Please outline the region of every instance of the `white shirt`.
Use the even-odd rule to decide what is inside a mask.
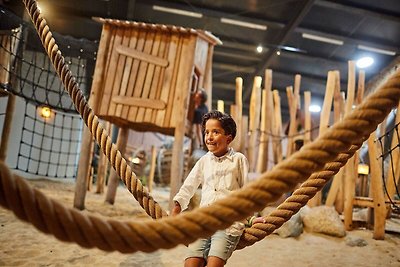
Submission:
[[[190,200],[193,196],[200,185],[202,185],[200,207],[207,206],[218,200],[228,196],[231,192],[240,188],[248,181],[248,171],[249,165],[246,157],[241,152],[236,152],[230,147],[228,151],[224,156],[216,157],[213,153],[209,152],[199,159],[185,180],[184,183],[173,200],[179,202],[182,210],[187,209]],[[227,233],[236,236],[241,235],[244,228],[244,224],[240,222],[235,222],[231,227],[227,229]]]

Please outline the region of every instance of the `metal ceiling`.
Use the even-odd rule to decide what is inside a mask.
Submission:
[[[247,112],[253,79],[257,75],[263,75],[266,68],[273,69],[273,88],[281,91],[282,111],[284,120],[288,117],[286,94],[286,87],[294,84],[295,74],[301,74],[301,93],[307,90],[312,91],[312,103],[322,104],[328,70],[339,70],[341,74],[342,91],[347,88],[347,65],[349,60],[355,60],[365,55],[372,56],[376,62],[365,70],[367,82],[395,60],[400,52],[400,0],[342,0],[338,1],[318,0],[230,0],[225,1],[219,0],[176,1],[157,0],[38,0],[44,15],[52,30],[79,38],[99,40],[102,26],[91,17],[103,17],[163,24],[169,24],[207,30],[220,38],[223,44],[215,48],[213,63],[213,104],[215,108],[217,100],[224,100],[227,105],[234,102],[235,77],[242,77],[244,81],[244,112]],[[17,1],[3,1],[2,4],[17,10],[22,7]],[[260,54],[255,48],[260,45],[264,48]],[[236,24],[245,21],[246,26]]]

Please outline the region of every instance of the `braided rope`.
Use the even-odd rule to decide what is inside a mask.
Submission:
[[[228,227],[232,222],[245,218],[253,212],[261,209],[268,203],[276,199],[284,192],[291,190],[297,184],[305,180],[311,173],[324,167],[328,170],[337,168],[338,162],[346,156],[339,156],[346,151],[351,152],[351,144],[364,139],[360,137],[369,135],[399,101],[400,95],[399,70],[388,82],[341,122],[335,125],[315,141],[276,166],[272,171],[265,173],[255,182],[208,207],[202,208],[171,218],[165,218],[155,221],[150,220],[143,222],[123,222],[112,220],[104,220],[96,216],[84,214],[73,209],[68,209],[56,202],[48,199],[38,191],[30,188],[23,179],[11,174],[4,164],[0,162],[0,204],[14,212],[20,219],[31,222],[41,231],[52,234],[61,240],[75,242],[84,247],[96,247],[108,251],[116,250],[128,253],[139,250],[149,252],[161,248],[170,248],[177,245],[191,242],[200,237],[208,236],[216,230]],[[35,1],[24,1],[45,46],[56,48],[47,50],[50,57],[60,76],[78,107],[82,117],[89,120],[88,125],[98,125],[98,120],[86,103],[70,73],[64,66],[64,61],[44,20],[40,18]],[[106,133],[96,129],[96,140],[100,140],[101,147],[115,168],[115,157],[110,156],[112,146]],[[324,179],[315,176],[305,184],[307,189],[302,192],[306,197],[311,195],[310,191],[317,192],[316,188],[322,186]],[[287,217],[291,210],[297,209],[281,205],[276,213],[287,210],[283,217]],[[277,219],[269,220],[266,225],[279,225],[278,214]],[[132,175],[130,169],[124,169],[130,183],[135,183],[130,180]],[[294,206],[302,200],[291,199]],[[298,197],[296,192],[292,198]],[[333,161],[330,165],[325,163]],[[122,170],[117,172],[123,174]]]

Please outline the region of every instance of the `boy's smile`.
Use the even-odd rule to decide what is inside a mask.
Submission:
[[[211,152],[217,157],[220,157],[224,155],[228,150],[228,146],[232,140],[232,136],[230,135],[226,135],[224,130],[221,126],[221,122],[215,119],[210,119],[206,122],[205,127],[205,142],[208,149]]]

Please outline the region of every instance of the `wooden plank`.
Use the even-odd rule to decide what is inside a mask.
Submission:
[[[348,77],[347,94],[345,110],[345,115],[348,115],[352,111],[354,102],[355,90],[355,62],[353,61],[349,61],[348,64],[348,69],[349,67],[348,73]]]
[[[136,97],[142,97],[143,90],[144,84],[148,69],[149,63],[144,61],[139,61],[138,72],[135,83],[133,96]],[[145,46],[141,49],[136,49],[139,51],[143,50],[144,53],[150,54],[151,50],[153,46],[155,36],[155,32],[153,31],[152,31],[147,32],[147,33],[144,45]],[[138,108],[134,106],[131,106],[129,110],[128,117],[129,117],[131,121],[137,121]]]
[[[121,83],[120,88],[120,95],[122,96],[126,96],[128,88],[128,83],[130,75],[131,75],[133,62],[133,58],[129,57],[127,57],[125,63],[125,65]],[[135,47],[137,42],[138,36],[138,31],[134,30],[131,29],[129,35],[130,33],[129,42],[129,47]],[[121,104],[117,104],[115,115],[116,116],[125,119],[127,119],[122,116],[123,105]],[[120,46],[118,44],[117,48]],[[117,51],[118,53],[118,48]]]
[[[102,32],[98,50],[95,68],[91,90],[91,95],[88,99],[92,99],[92,108],[95,114],[98,114],[99,109],[100,104],[101,106],[102,97],[104,93],[104,86],[107,67],[108,64],[107,59],[110,55],[110,51],[109,51],[111,43],[112,33],[112,27],[108,24],[103,24]]]
[[[166,103],[160,100],[131,97],[117,96],[112,97],[112,102],[123,105],[140,107],[142,108],[146,108],[157,109],[161,110],[166,108]]]
[[[163,74],[165,70],[166,69],[159,66],[155,66],[155,68],[153,78],[151,81],[149,97],[151,99],[158,99],[157,94],[160,89],[162,85]],[[166,56],[167,39],[167,35],[165,33],[161,32],[157,34],[161,36],[160,42],[160,46],[158,50],[157,56],[164,59]],[[144,118],[144,122],[155,123],[155,119],[153,116],[155,113],[153,109],[146,109]]]
[[[157,89],[151,87],[155,70],[156,65],[151,63],[149,63],[145,79],[143,85],[142,93],[141,98],[144,99],[148,99],[151,90],[155,90]],[[150,55],[155,58],[159,58],[157,56],[160,46],[161,39],[161,35],[155,32],[155,36]],[[138,111],[137,115],[136,122],[140,123],[144,121],[145,113],[146,112],[151,112],[151,110],[149,109],[143,108],[139,108]],[[160,60],[167,61],[161,57]],[[166,66],[163,65],[165,68]]]
[[[371,183],[370,187],[372,192],[372,196],[374,201],[374,230],[373,237],[374,239],[383,240],[384,238],[385,230],[386,210],[383,187],[382,174],[382,170],[379,163],[377,159],[378,157],[377,149],[375,141],[376,139],[376,134],[374,131],[370,136],[368,140],[368,152],[370,160],[370,175]]]
[[[176,66],[179,62],[180,54],[182,46],[182,41],[176,33],[172,33],[170,38],[168,47],[167,52],[167,58],[170,63],[165,70],[164,77],[162,85],[159,99],[167,103],[167,108],[171,109],[173,96],[174,92],[174,85],[175,87],[174,81],[176,78]],[[167,110],[161,110],[157,111],[156,120],[156,125],[165,127],[169,124],[166,121],[167,114]]]
[[[157,83],[155,83],[156,88],[155,92],[155,96],[154,99],[160,99],[161,101],[161,93],[164,83],[164,78],[166,77],[165,75],[167,68],[160,68],[160,72],[159,77]],[[162,57],[164,58],[168,58],[169,47],[171,38],[171,34],[169,33],[164,33],[164,35],[162,49],[160,49],[160,54],[162,51]],[[157,116],[157,111],[153,109],[151,117],[151,122],[156,124]]]
[[[115,50],[117,60],[117,64],[115,69],[111,68],[110,71],[115,73],[114,78],[112,85],[112,90],[111,94],[110,99],[111,100],[113,96],[118,95],[120,95],[122,78],[123,76],[126,59],[126,56],[121,55]],[[120,32],[122,34],[120,42],[115,42],[115,46],[118,46],[120,44],[124,45],[128,45],[130,40],[130,29],[125,27],[120,27],[124,30]],[[108,115],[113,116],[115,116],[116,110],[116,104],[111,101],[110,100],[108,111]]]
[[[129,57],[136,59],[152,64],[163,67],[167,67],[169,63],[168,64],[168,60],[163,59],[153,55],[139,51],[133,48],[128,47],[120,45],[116,47],[117,52],[126,56]],[[158,32],[156,36],[156,40],[159,36]],[[155,50],[154,47],[153,50]]]
[[[123,38],[123,34],[124,30],[116,27],[112,27],[113,32],[112,33],[112,37],[110,40],[109,51],[109,55],[107,61],[107,68],[106,72],[103,92],[102,99],[100,107],[100,113],[108,115],[109,109],[109,102],[113,93],[113,87],[119,56],[119,54],[114,50],[114,46],[121,43]]]
[[[139,70],[140,60],[136,59],[133,59],[129,78],[127,88],[125,95],[129,97],[133,96],[138,97],[135,93],[134,89],[137,81],[137,78]],[[143,50],[145,43],[147,33],[148,32],[144,30],[140,30],[137,36],[137,40],[131,40],[132,42],[130,46],[130,47],[134,48],[139,51]],[[122,112],[121,117],[127,120],[130,120],[129,114],[130,110],[130,106],[125,106],[122,108]]]
[[[182,52],[183,44],[183,37],[175,34],[171,37],[170,50],[168,56],[171,57],[170,62],[174,62],[173,66],[168,74],[172,76],[167,76],[168,85],[166,83],[166,88],[163,87],[161,95],[161,101],[166,97],[167,107],[166,112],[160,111],[158,113],[162,119],[162,125],[165,127],[170,127],[170,119],[174,103],[173,102],[175,94],[178,71],[179,65],[181,61]],[[165,94],[164,92],[165,89]]]
[[[183,37],[183,42],[179,65],[177,65],[178,69],[175,87],[175,93],[173,102],[174,104],[171,114],[168,120],[170,126],[175,127],[179,126],[180,120],[179,116],[184,115],[185,125],[188,111],[190,90],[191,90],[191,78],[194,66],[194,53],[197,39],[198,38],[192,35],[188,35]]]

